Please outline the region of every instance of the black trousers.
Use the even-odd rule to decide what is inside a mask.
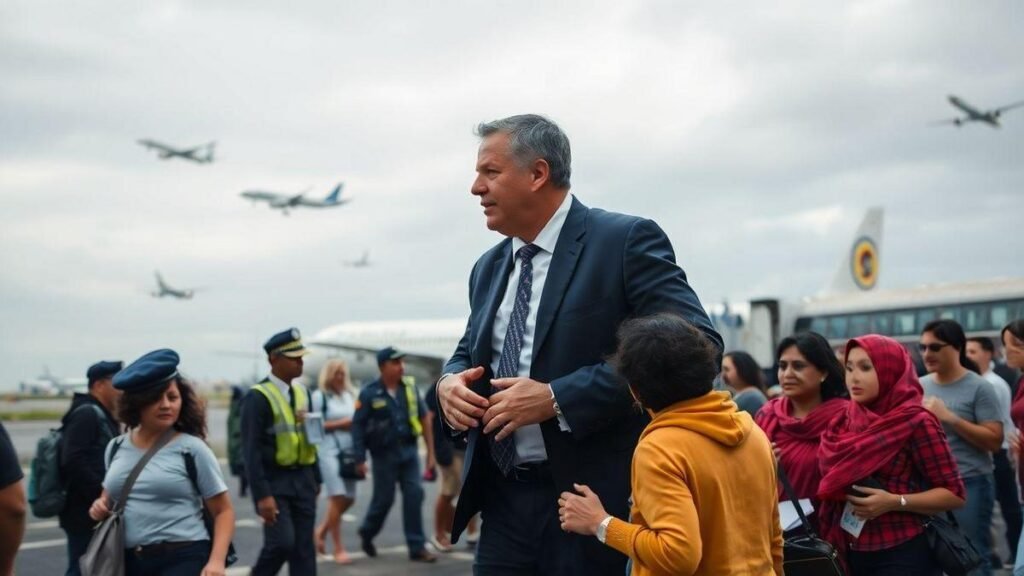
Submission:
[[[615,550],[601,544],[592,536],[584,536],[562,532],[558,518],[558,492],[549,473],[543,469],[512,474],[506,479],[488,459],[489,479],[481,511],[482,524],[473,569],[474,576],[622,576],[625,572],[627,558]]]
[[[1022,517],[1021,504],[1019,500],[1016,474],[1009,460],[1006,449],[993,454],[995,487],[995,493],[1006,527],[1005,533],[1011,557],[1015,556],[1022,529]]]
[[[893,548],[870,552],[848,551],[847,556],[851,576],[941,576],[942,573],[934,560],[924,532],[918,536]]]
[[[301,496],[286,496],[274,495],[279,512],[277,520],[273,525],[264,525],[264,544],[257,561],[251,572],[251,576],[275,576],[283,565],[288,562],[290,576],[316,576],[316,555],[313,537],[316,511],[316,493]]]
[[[65,576],[80,576],[79,559],[86,551],[91,540],[92,534],[92,530],[88,529],[78,529],[64,528],[67,538],[68,567]]]

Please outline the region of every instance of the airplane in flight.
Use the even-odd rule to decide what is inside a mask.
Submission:
[[[280,209],[284,215],[288,215],[288,209],[301,207],[318,208],[326,208],[339,206],[351,201],[350,199],[341,199],[341,195],[344,183],[337,184],[330,194],[325,199],[310,199],[305,197],[307,190],[295,195],[290,195],[256,190],[244,191],[239,195],[255,202],[265,201],[273,209]]]
[[[357,260],[345,261],[343,263],[345,266],[355,268],[362,268],[369,267],[371,264],[369,260],[369,251],[365,251],[361,257]]]
[[[215,142],[210,142],[204,145],[183,149],[175,148],[157,141],[148,139],[140,139],[137,143],[151,150],[157,150],[159,158],[164,159],[179,158],[201,164],[207,164],[214,162],[214,152]]]
[[[959,127],[968,122],[982,122],[988,124],[994,128],[1000,128],[999,119],[1004,112],[1024,105],[1024,100],[995,109],[984,111],[977,109],[955,95],[949,95],[948,100],[955,107],[967,115],[967,116],[934,122],[933,124],[952,124]]]
[[[152,297],[161,298],[167,296],[179,299],[187,300],[192,299],[197,288],[181,289],[176,289],[169,286],[163,279],[161,275],[157,270],[155,274],[158,290],[151,293]]]

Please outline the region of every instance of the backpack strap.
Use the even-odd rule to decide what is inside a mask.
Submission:
[[[778,480],[782,483],[784,490],[799,516],[807,535],[816,538],[818,537],[816,533],[802,509],[794,489],[791,485],[780,461],[777,467]]]
[[[187,474],[192,486],[201,500],[202,498],[202,494],[199,488],[198,481],[198,474],[194,456],[190,450],[184,450],[182,454]]]

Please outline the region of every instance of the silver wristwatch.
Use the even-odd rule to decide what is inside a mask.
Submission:
[[[599,525],[596,530],[596,536],[598,540],[602,543],[606,543],[607,528],[614,516],[607,516]]]

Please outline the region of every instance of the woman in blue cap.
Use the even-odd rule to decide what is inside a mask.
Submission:
[[[103,483],[104,491],[91,507],[89,516],[98,521],[108,516],[122,495],[124,484],[136,465],[149,452],[154,452],[128,493],[124,510],[125,532],[125,575],[184,576],[224,576],[226,568],[226,559],[234,529],[234,512],[216,457],[204,441],[206,430],[204,409],[192,387],[177,372],[179,357],[173,350],[161,349],[144,355],[115,376],[113,385],[124,392],[118,407],[120,419],[129,428],[127,433],[111,441],[106,450],[107,472]],[[203,521],[202,508],[204,504],[213,518],[213,535],[209,533]]]

